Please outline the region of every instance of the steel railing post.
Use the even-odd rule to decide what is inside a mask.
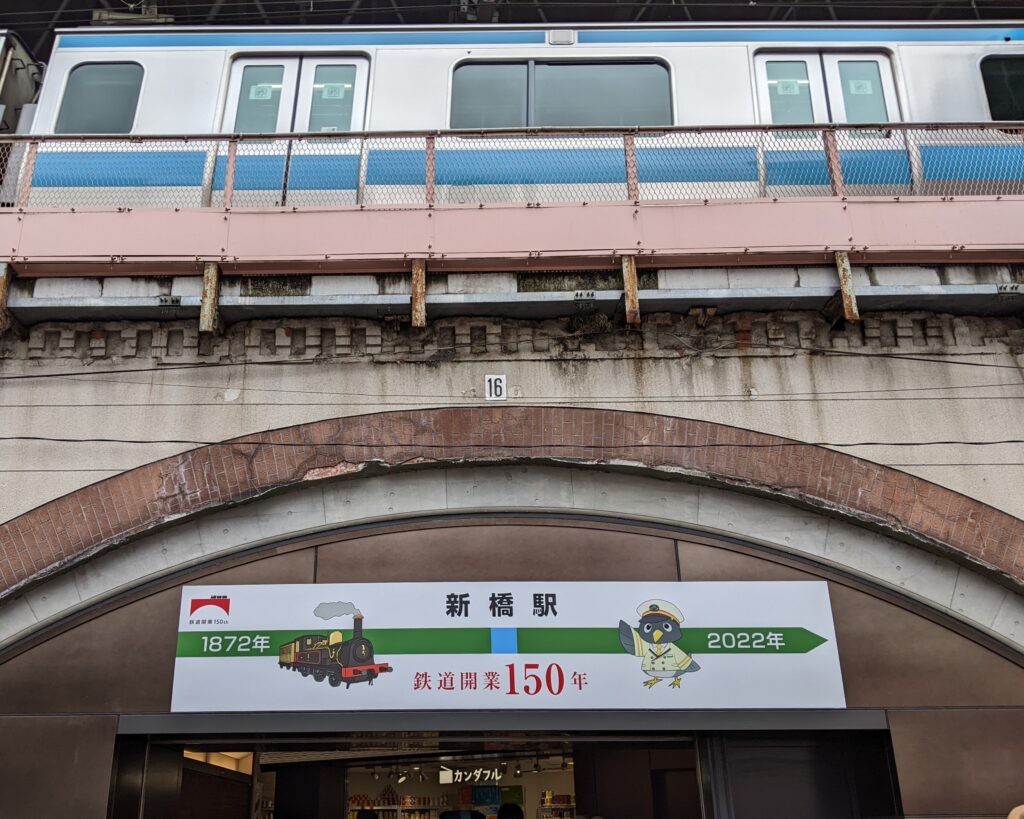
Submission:
[[[228,208],[232,207],[233,198],[235,183],[238,140],[233,138],[228,141],[228,147],[225,172],[224,193],[224,208]]]
[[[429,205],[435,205],[436,159],[436,137],[429,134],[426,138],[425,172],[426,202]]]
[[[39,141],[31,141],[27,150],[21,177],[18,188],[17,203],[17,207],[24,208],[28,206],[31,191],[34,172],[39,145]]]
[[[822,135],[832,194],[837,197],[844,197],[846,193],[840,154],[837,143],[835,129],[824,129]]]
[[[634,133],[625,133],[623,137],[624,148],[627,191],[627,198],[631,201],[637,202],[640,197]]]

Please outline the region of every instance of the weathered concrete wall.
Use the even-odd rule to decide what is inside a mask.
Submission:
[[[608,407],[708,420],[812,442],[838,443],[1005,440],[1024,437],[1024,325],[1019,318],[978,318],[920,313],[869,314],[863,322],[833,331],[819,315],[805,312],[694,317],[648,315],[641,330],[628,331],[600,314],[540,322],[493,318],[439,319],[422,331],[397,322],[344,319],[258,321],[233,325],[222,338],[200,345],[194,322],[36,325],[24,341],[8,336],[0,350],[2,436],[179,441],[213,441],[313,420],[402,408],[481,404],[485,374],[506,373],[511,386],[509,403]],[[0,440],[0,519],[5,520],[87,484],[194,446],[190,443],[73,443],[43,440]],[[1024,448],[1018,445],[975,447],[956,445],[842,447],[842,451],[896,467],[1024,518]]]

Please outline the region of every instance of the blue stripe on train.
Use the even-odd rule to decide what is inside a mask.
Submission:
[[[207,156],[204,152],[150,151],[142,152],[121,151],[117,152],[90,151],[86,152],[42,152],[37,155],[32,183],[34,187],[145,187],[168,186],[198,186],[202,184],[204,168]]]
[[[911,175],[907,152],[900,150],[844,150],[839,153],[845,183],[849,185],[910,185]],[[765,151],[766,183],[770,186],[822,186],[831,184],[826,159],[821,150]]]
[[[57,48],[106,48],[205,47],[214,48],[262,46],[266,47],[327,46],[410,46],[443,45],[448,46],[483,45],[544,44],[545,31],[508,31],[492,30],[488,31],[330,32],[180,32],[102,34],[80,33],[58,35]]]
[[[799,28],[781,26],[770,28],[700,28],[652,29],[648,28],[579,30],[578,37],[579,44],[668,43],[687,43],[700,42],[731,43],[766,42],[773,43],[796,42],[839,42],[843,43],[870,42],[1007,42],[1024,39],[1024,28],[1016,27],[949,27],[941,28],[922,26],[904,28],[879,26],[871,27]]]
[[[639,181],[643,183],[734,182],[756,182],[758,178],[758,166],[757,151],[752,147],[709,147],[705,148],[637,148],[636,155]]]
[[[924,179],[929,180],[1015,181],[1024,181],[1024,146],[974,145],[957,145],[953,146],[920,146],[920,153]]]
[[[625,183],[624,152],[617,149],[547,149],[438,151],[435,182],[440,185],[577,184]],[[37,156],[32,185],[43,188],[202,186],[207,153],[199,151],[42,152]],[[757,153],[753,147],[661,148],[637,147],[638,178],[644,183],[752,182],[758,180]],[[936,145],[920,147],[923,180],[1024,181],[1024,145]],[[359,157],[353,154],[297,155],[291,156],[290,190],[350,190],[358,187]],[[909,185],[912,177],[906,152],[899,150],[842,150],[840,156],[847,185]],[[820,186],[829,185],[828,166],[820,150],[776,150],[763,153],[768,185]],[[423,152],[374,150],[368,157],[366,182],[370,185],[425,185],[425,157]],[[286,169],[284,154],[237,157],[235,190],[280,190]],[[223,190],[226,157],[218,156],[214,174],[214,190]]]
[[[545,43],[545,32],[536,30],[442,31],[391,31],[228,32],[76,33],[58,35],[57,48],[91,48],[210,47],[392,46],[540,44]],[[839,42],[1012,42],[1024,39],[1024,29],[1019,27],[929,26],[901,27],[870,26],[862,27],[755,27],[703,27],[612,29],[582,29],[577,34],[579,44],[664,43]]]
[[[342,154],[317,156],[299,154],[291,156],[288,186],[290,190],[328,190],[353,189],[357,188],[359,169],[359,156]],[[261,156],[240,156],[236,158],[235,190],[278,190],[282,189],[285,172],[286,156],[280,154]],[[215,168],[213,184],[214,190],[223,190],[226,170],[226,157],[218,156]]]

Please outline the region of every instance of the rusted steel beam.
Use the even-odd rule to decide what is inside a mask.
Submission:
[[[847,251],[835,251],[835,262],[838,273],[844,318],[848,321],[860,321],[860,316],[854,289],[849,257]]]
[[[214,334],[219,332],[221,324],[219,311],[220,279],[220,266],[214,262],[208,262],[204,266],[202,295],[200,309],[199,330],[200,334]]]
[[[641,323],[638,289],[638,281],[636,267],[636,260],[634,256],[623,256],[622,261],[622,270],[626,320],[626,324],[637,325]]]
[[[426,326],[426,306],[425,302],[426,292],[426,263],[424,259],[414,259],[412,263],[411,314],[413,327],[421,328]]]
[[[24,330],[19,322],[10,313],[7,306],[10,290],[15,274],[9,263],[0,263],[0,336],[10,332],[14,332],[19,335],[24,335]]]

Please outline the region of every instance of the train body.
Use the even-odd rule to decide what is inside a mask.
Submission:
[[[808,159],[809,131],[760,139],[712,131],[684,145],[656,135],[658,128],[897,122],[946,123],[1024,120],[1024,24],[834,24],[522,27],[256,28],[79,29],[59,31],[40,97],[34,133],[156,135],[465,131],[475,134],[445,141],[436,156],[436,202],[551,201],[537,186],[574,183],[573,197],[592,201],[619,198],[620,154],[593,135],[568,154],[564,143],[487,134],[493,130],[602,127],[648,129],[637,145],[642,198],[702,199],[701,184],[712,181],[723,196],[771,196],[773,186],[818,193],[826,181],[819,159]],[[404,145],[394,136],[386,144],[349,138],[239,142],[237,158],[220,142],[166,140],[90,143],[71,150],[67,144],[41,142],[28,204],[57,207],[101,203],[140,207],[160,203],[186,207],[224,204],[225,170],[231,162],[234,207],[411,203],[424,200],[423,139]],[[841,147],[850,163],[850,193],[872,193],[871,183],[885,182],[887,192],[929,194],[928,183],[956,173],[977,183],[976,193],[1019,193],[1024,180],[1024,145],[999,131],[952,139],[882,132],[870,151],[862,139]]]
[[[352,636],[346,641],[341,631],[335,631],[328,635],[313,634],[303,635],[279,647],[279,667],[300,673],[304,676],[312,676],[317,683],[326,679],[330,685],[337,687],[344,683],[348,689],[354,683],[366,682],[370,684],[381,674],[391,672],[393,668],[387,663],[375,663],[372,642],[362,634],[362,616],[356,615]]]
[[[691,26],[651,26],[359,28],[274,29],[268,28],[81,29],[60,31],[44,83],[34,131],[42,134],[88,130],[101,133],[174,134],[246,131],[416,131],[455,128],[575,126],[713,126],[795,121],[870,121],[967,122],[1024,118],[1008,116],[1024,106],[1024,24],[972,24]],[[99,88],[108,94],[99,108],[65,98],[99,96]]]

